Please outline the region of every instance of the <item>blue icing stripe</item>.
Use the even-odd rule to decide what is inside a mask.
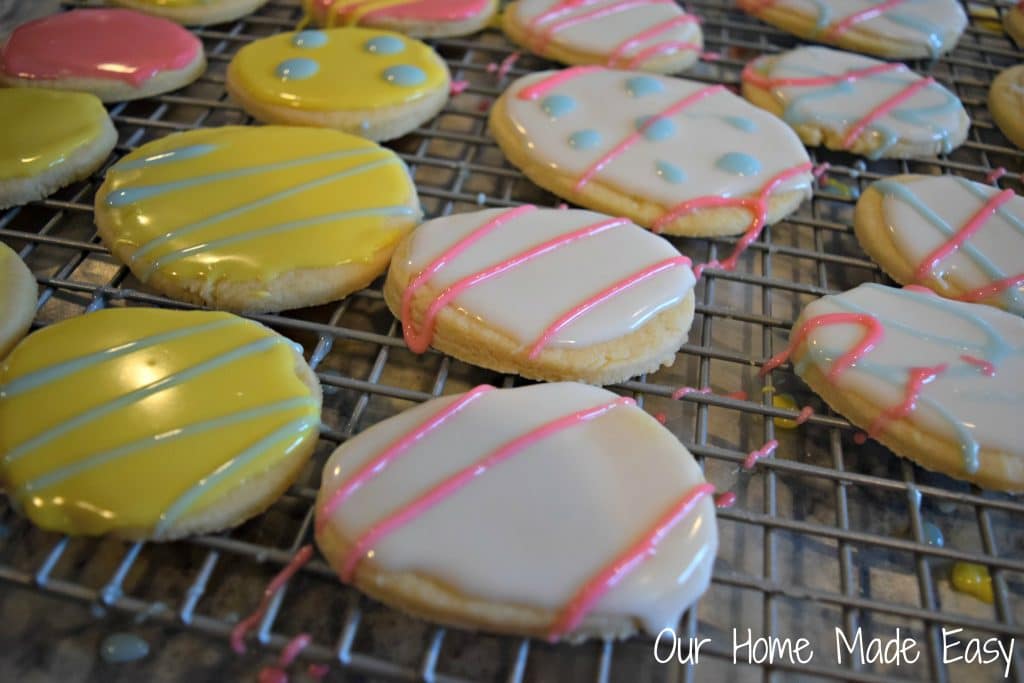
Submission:
[[[655,165],[657,175],[667,182],[673,184],[678,184],[684,182],[687,177],[685,172],[677,166],[668,162],[658,160]]]
[[[427,76],[423,70],[415,66],[402,64],[394,66],[389,68],[384,71],[383,76],[385,80],[392,84],[407,87],[419,86],[427,80]]]
[[[585,129],[573,133],[569,138],[569,143],[571,147],[577,150],[587,150],[592,149],[601,144],[601,136],[598,131],[591,129]]]
[[[544,112],[553,118],[560,118],[570,113],[576,109],[577,105],[576,100],[569,96],[556,94],[545,97],[541,103],[541,107]]]
[[[276,75],[283,80],[302,80],[310,78],[316,75],[319,70],[319,64],[314,60],[306,58],[293,58],[281,62],[276,69]]]
[[[296,47],[305,48],[317,48],[322,47],[327,44],[328,40],[327,34],[322,31],[316,30],[304,30],[295,34],[292,40],[292,44]]]
[[[217,149],[215,145],[207,144],[198,144],[139,159],[120,162],[114,166],[114,170],[123,171],[145,168],[150,166],[198,158],[211,153]]]
[[[751,176],[758,175],[761,171],[761,164],[757,159],[747,154],[738,152],[730,152],[723,155],[716,160],[715,165],[719,169],[732,174],[742,176]]]
[[[364,49],[368,52],[379,55],[391,55],[400,53],[405,50],[405,43],[398,37],[387,35],[383,35],[368,40],[364,45]]]
[[[652,141],[660,141],[669,138],[675,134],[676,130],[676,124],[668,118],[660,117],[643,116],[636,119],[635,124],[637,130],[642,133],[647,140]]]
[[[636,76],[628,79],[626,85],[628,93],[634,97],[642,97],[647,95],[658,94],[664,92],[664,86],[661,81],[654,77],[650,76]]]
[[[755,132],[758,128],[757,124],[752,120],[745,117],[732,115],[722,116],[722,120],[733,127],[744,132]]]

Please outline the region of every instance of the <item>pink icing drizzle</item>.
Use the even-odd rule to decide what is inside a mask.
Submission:
[[[725,395],[726,398],[735,399],[735,400],[744,401],[748,399],[748,395],[746,391],[739,391],[731,392]]]
[[[672,505],[640,539],[605,567],[582,587],[563,609],[550,629],[548,639],[554,641],[577,627],[600,599],[640,565],[643,561],[656,552],[658,546],[676,525],[690,513],[702,498],[714,493],[714,487],[708,483],[703,483],[688,491],[679,501]]]
[[[271,581],[265,589],[260,603],[257,610],[236,625],[231,632],[230,643],[233,650],[239,654],[244,654],[246,650],[244,639],[246,635],[263,617],[272,599],[282,588],[311,558],[313,554],[313,545],[306,545],[301,548],[292,559]]]
[[[735,493],[731,491],[727,491],[717,495],[714,500],[715,506],[720,509],[732,507],[735,504],[737,497]]]
[[[866,328],[865,334],[854,347],[835,361],[827,374],[829,381],[835,381],[841,373],[848,369],[880,342],[884,334],[884,328],[878,319],[868,314],[842,313],[830,313],[811,318],[805,322],[791,340],[787,348],[767,361],[759,372],[762,377],[783,364],[797,347],[805,341],[811,332],[823,326],[838,324],[856,324]]]
[[[453,80],[450,84],[450,95],[457,95],[461,94],[467,90],[471,85],[469,81],[465,80]]]
[[[909,84],[905,89],[876,106],[864,117],[848,129],[842,142],[845,148],[849,149],[867,126],[883,116],[903,102],[910,98],[920,90],[936,83],[932,77],[928,77]]]
[[[904,388],[904,395],[901,403],[884,409],[875,419],[867,431],[870,436],[877,437],[889,422],[907,417],[916,407],[919,398],[925,384],[929,383],[948,369],[948,364],[942,364],[931,367],[914,367],[909,369],[909,376]]]
[[[307,673],[309,677],[316,681],[320,681],[329,673],[330,669],[328,665],[315,663],[309,665],[307,669]]]
[[[632,58],[628,58],[624,55],[628,51],[643,42],[651,39],[660,34],[678,26],[697,23],[697,18],[687,13],[661,22],[632,36],[615,47],[607,61],[607,66],[614,66],[625,60],[628,67],[632,68],[642,63],[647,57],[642,53],[663,46],[672,46],[671,50],[680,49],[700,49],[700,47],[690,43],[671,42],[656,44]],[[664,51],[670,51],[667,47]],[[652,55],[659,52],[651,52]]]
[[[994,364],[986,360],[967,354],[964,354],[959,357],[964,362],[978,367],[982,374],[991,377],[995,376],[996,370]]]
[[[84,78],[122,81],[137,87],[161,72],[181,69],[192,63],[202,52],[202,45],[198,39],[179,25],[167,20],[126,9],[76,9],[26,23],[16,29],[0,53],[0,62],[3,72],[14,77],[37,80]]]
[[[578,411],[546,423],[496,449],[484,457],[437,484],[414,500],[374,524],[354,541],[346,556],[342,559],[340,575],[343,581],[351,582],[359,562],[380,539],[398,529],[449,497],[495,466],[537,442],[568,428],[594,419],[617,407],[635,405],[633,398],[621,397],[599,406]]]
[[[760,448],[749,453],[742,464],[743,469],[750,470],[756,465],[759,460],[769,457],[773,455],[778,446],[778,441],[773,439],[767,442]]]
[[[801,410],[798,416],[795,421],[795,424],[800,425],[806,422],[814,413],[814,409],[810,406],[804,406]]]
[[[560,86],[580,76],[593,72],[602,70],[602,67],[596,66],[577,66],[559,71],[551,75],[528,87],[521,89],[517,96],[520,100],[535,100],[544,95],[551,90]]]
[[[1007,169],[1000,166],[990,172],[986,177],[986,182],[992,184],[996,183],[998,180],[1007,174]]]
[[[705,387],[698,389],[693,387],[685,386],[678,389],[671,394],[671,398],[674,400],[678,400],[691,393],[708,394],[712,392],[711,387]]]
[[[453,22],[471,19],[488,9],[489,4],[488,0],[407,0],[399,4],[372,10],[364,14],[364,19],[375,18],[390,18],[425,21]],[[357,9],[367,4],[373,0],[365,0],[346,7],[339,7],[337,12],[332,11],[335,5],[340,5],[341,0],[316,0],[317,13],[322,17],[334,13],[338,22],[343,23]]]
[[[309,634],[301,633],[290,640],[283,649],[276,664],[272,666],[264,667],[259,674],[259,683],[287,683],[289,679],[287,669],[295,660],[312,642],[312,638]]]

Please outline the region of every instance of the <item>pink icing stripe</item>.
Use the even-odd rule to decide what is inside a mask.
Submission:
[[[801,410],[798,416],[795,421],[795,425],[800,425],[806,422],[812,417],[814,413],[814,409],[810,406],[804,406]]]
[[[419,441],[438,428],[481,396],[493,390],[493,386],[481,385],[461,396],[412,431],[399,438],[378,455],[365,464],[327,499],[318,511],[315,528],[317,533],[321,533],[325,527],[331,514],[365,484],[371,481],[383,471],[396,459],[401,456]]]
[[[708,394],[712,392],[711,387],[705,387],[698,389],[693,387],[685,386],[678,389],[671,394],[671,398],[674,400],[678,400],[691,393]]]
[[[881,434],[887,424],[893,421],[905,418],[915,409],[918,400],[925,384],[929,383],[948,369],[947,363],[931,367],[914,367],[909,369],[909,376],[905,386],[903,399],[900,404],[886,408],[876,417],[867,431],[868,435],[874,438]]]
[[[230,643],[233,650],[239,654],[244,654],[246,650],[244,639],[249,630],[256,626],[266,612],[272,599],[283,587],[311,558],[313,554],[313,545],[306,545],[301,548],[292,559],[271,581],[265,589],[257,610],[236,625],[233,629],[230,636]]]
[[[554,21],[543,29],[538,37],[534,46],[534,52],[542,52],[556,33],[570,27],[630,10],[639,7],[650,5],[676,5],[672,0],[619,0],[613,4],[596,8],[579,14]]]
[[[669,41],[653,45],[639,52],[627,63],[626,67],[630,69],[637,68],[650,58],[660,54],[669,54],[682,51],[698,51],[702,48],[699,44],[681,41]]]
[[[829,39],[837,38],[857,24],[874,18],[883,14],[892,8],[906,2],[906,0],[886,0],[876,5],[854,13],[831,25],[823,35],[824,38]]]
[[[745,66],[741,78],[759,88],[768,90],[779,87],[825,87],[837,84],[841,82],[853,82],[861,79],[896,70],[906,70],[905,65],[893,63],[881,64],[862,69],[852,70],[836,75],[808,77],[770,79],[756,68],[756,59]]]
[[[870,112],[847,131],[842,143],[845,148],[850,148],[866,127],[889,112],[903,102],[912,97],[920,90],[935,83],[934,78],[929,77],[916,81],[907,86],[904,90],[890,98],[874,108]]]
[[[627,397],[621,397],[608,403],[576,412],[551,421],[501,446],[484,457],[437,484],[414,500],[373,525],[354,541],[347,555],[342,559],[340,575],[343,581],[350,582],[360,561],[380,539],[408,523],[454,494],[490,469],[537,442],[575,425],[592,420],[619,406],[634,405],[635,401]]]
[[[773,439],[767,442],[760,448],[749,453],[746,457],[742,465],[743,469],[750,470],[754,468],[758,461],[762,459],[767,458],[773,455],[778,446],[778,441]]]
[[[312,642],[312,637],[306,633],[301,633],[289,641],[283,649],[278,660],[278,666],[283,669],[289,667],[296,659]]]
[[[922,281],[933,274],[935,267],[943,260],[959,249],[967,240],[982,228],[987,220],[992,217],[999,208],[1014,197],[1014,192],[1008,189],[992,195],[948,241],[938,247],[926,256],[915,271],[914,280],[918,282]]]
[[[961,301],[974,302],[980,301],[998,295],[1009,289],[1019,287],[1024,285],[1024,273],[1020,273],[994,282],[956,297]]]
[[[834,361],[827,374],[828,380],[833,381],[879,343],[884,335],[884,328],[878,319],[868,314],[840,313],[831,313],[814,317],[806,321],[791,340],[787,348],[766,362],[760,372],[760,376],[764,376],[784,363],[798,346],[803,343],[812,332],[822,327],[837,324],[855,324],[866,328],[865,334],[854,348]]]
[[[697,19],[694,15],[684,14],[659,23],[638,33],[622,42],[613,50],[608,59],[607,66],[613,66],[621,60],[626,59],[625,53],[639,44],[652,38],[677,26],[697,23]]]
[[[988,361],[968,354],[960,355],[960,359],[966,363],[976,366],[985,375],[989,377],[995,376],[996,370],[995,365]]]
[[[656,552],[658,546],[679,523],[692,512],[701,499],[714,493],[714,487],[708,483],[703,483],[690,490],[677,502],[670,507],[641,538],[601,570],[580,589],[563,609],[549,630],[548,640],[553,642],[576,628],[601,598]]]
[[[409,321],[403,328],[407,344],[413,351],[418,353],[426,350],[432,341],[437,316],[443,308],[463,292],[492,278],[500,275],[540,256],[577,241],[629,223],[627,219],[618,218],[605,220],[556,237],[465,277],[444,289],[430,304],[424,316],[420,330],[417,332],[412,324],[411,307],[409,316],[402,318]],[[425,284],[425,280],[418,283],[414,282],[406,291],[410,302],[412,298],[413,284],[417,287]],[[446,258],[446,262],[454,258],[443,254],[440,258]],[[437,269],[431,271],[437,273]]]
[[[735,493],[731,491],[727,491],[717,495],[714,499],[714,503],[717,508],[723,509],[732,507],[735,503],[737,498]]]
[[[577,191],[581,191],[588,182],[609,163],[639,141],[646,129],[655,123],[656,119],[674,115],[716,93],[725,91],[725,85],[716,85],[703,88],[678,101],[659,113],[651,117],[636,131],[599,159],[584,172],[573,188]]]
[[[517,96],[520,100],[535,100],[544,95],[551,90],[560,86],[567,82],[585,74],[597,71],[604,71],[603,67],[595,66],[577,66],[562,70],[555,73],[528,87],[521,89]]]

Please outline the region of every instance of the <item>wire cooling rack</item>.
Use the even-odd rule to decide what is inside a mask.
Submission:
[[[330,678],[454,681],[901,680],[956,681],[1002,680],[1002,668],[944,661],[943,629],[963,629],[956,637],[1018,639],[1010,680],[1024,681],[1024,529],[1024,500],[978,489],[917,468],[874,443],[854,444],[855,430],[785,370],[760,380],[758,366],[782,345],[800,308],[820,295],[886,279],[858,247],[851,230],[853,202],[866,183],[897,172],[953,173],[983,182],[996,167],[1008,168],[999,185],[1019,189],[1023,153],[1011,147],[993,124],[985,105],[988,86],[998,71],[1021,60],[1021,54],[1001,32],[998,5],[971,2],[971,25],[954,53],[934,63],[912,63],[958,93],[974,123],[964,146],[937,159],[864,163],[848,155],[811,150],[816,162],[830,162],[828,177],[793,217],[766,230],[732,272],[709,271],[698,286],[696,322],[673,367],[617,386],[652,413],[664,413],[666,424],[699,458],[711,482],[738,495],[736,506],[719,512],[720,545],[712,587],[680,624],[679,635],[711,638],[696,667],[654,662],[651,639],[566,646],[445,629],[394,612],[341,585],[320,558],[307,565],[274,600],[258,630],[259,646],[247,656],[249,677],[300,631],[314,636],[302,660],[332,664]],[[407,351],[377,284],[334,305],[257,318],[302,344],[326,391],[321,446],[298,483],[265,514],[234,531],[165,545],[61,537],[38,531],[0,502],[0,606],[16,597],[32,610],[70,601],[91,606],[96,614],[126,611],[166,632],[199,632],[225,653],[232,624],[256,607],[265,584],[311,536],[312,505],[324,461],[336,445],[374,423],[423,401],[485,382],[511,386],[517,382],[431,352],[418,357]],[[471,84],[427,126],[391,145],[412,168],[427,216],[529,202],[552,206],[560,201],[532,185],[507,163],[486,132],[486,108],[512,78],[551,65],[532,56],[522,56],[506,75],[493,69],[515,51],[495,30],[471,38],[433,41],[457,78]],[[26,259],[41,285],[36,328],[101,307],[127,305],[186,306],[149,293],[100,244],[93,225],[92,200],[103,170],[48,199],[0,213],[0,237]],[[205,44],[210,66],[201,80],[176,93],[110,107],[121,138],[110,163],[146,141],[180,130],[251,122],[224,94],[224,68],[237,49],[253,39],[293,28],[301,14],[293,1],[273,0],[256,14],[233,23],[195,31]],[[703,19],[706,47],[721,57],[690,69],[686,77],[735,85],[747,59],[795,46],[796,41],[719,1],[696,0],[688,6]],[[913,636],[922,654],[914,665],[837,661],[834,628],[870,637]],[[809,637],[816,653],[811,663],[733,664],[732,628],[742,636]],[[975,562],[990,570],[995,601],[990,605],[951,589],[950,570],[954,562]],[[815,409],[814,417],[797,429],[782,429],[775,418],[795,418],[795,411],[772,407],[777,391]],[[697,263],[728,253],[734,240],[676,240]],[[781,442],[776,455],[749,474],[738,467],[747,452],[774,437]],[[160,670],[124,677],[108,669],[93,680],[162,680]],[[0,659],[33,645],[36,635],[26,628]],[[669,399],[681,385],[710,386],[717,392]],[[224,680],[197,660],[191,678]],[[99,618],[84,629],[106,633],[110,623]],[[722,397],[740,389],[749,400]],[[930,544],[938,528],[945,545]]]

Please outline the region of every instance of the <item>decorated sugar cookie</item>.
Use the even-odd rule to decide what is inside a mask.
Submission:
[[[104,163],[117,142],[117,133],[103,104],[94,95],[32,88],[0,88],[0,174],[0,209],[42,199],[63,187],[88,176]]]
[[[267,0],[111,0],[111,4],[123,6],[166,18],[187,25],[204,25],[228,22],[254,12],[267,2]]]
[[[226,84],[229,92],[252,116],[264,122],[334,128],[375,140],[388,140],[405,134],[436,115],[447,101],[449,90],[449,71],[443,60],[426,44],[396,33],[360,28],[339,28],[279,34],[250,43],[239,51],[229,65]]]
[[[1024,149],[1024,94],[1024,63],[1004,70],[995,79],[990,87],[988,98],[989,109],[995,122],[1006,137],[1019,148]]]
[[[458,214],[427,222],[410,234],[397,249],[383,292],[390,308],[402,320],[406,343],[416,353],[431,346],[475,365],[543,380],[576,380],[608,385],[673,362],[690,329],[694,307],[691,262],[666,241],[625,220],[581,210],[545,210],[523,207]]]
[[[614,216],[624,216],[657,232],[681,235],[720,235],[748,233],[741,246],[752,240],[765,223],[775,222],[794,210],[810,194],[811,162],[797,136],[780,120],[727,91],[724,86],[591,66],[532,74],[515,81],[496,102],[490,117],[490,130],[509,159],[537,184],[577,204]]]
[[[872,158],[902,158],[950,152],[965,140],[970,121],[964,108],[955,95],[929,77],[921,77],[902,64],[890,63],[822,47],[804,47],[777,55],[760,57],[748,64],[742,74],[743,93],[752,102],[780,116],[796,130],[806,144],[853,152]]]
[[[316,444],[319,435],[320,391],[318,381],[292,342],[257,323],[224,313],[129,308],[104,310],[75,317],[40,330],[23,341],[0,366],[0,482],[17,507],[37,525],[47,530],[77,535],[113,534],[123,538],[165,540],[232,527],[267,508],[296,478]]]
[[[444,37],[468,35],[484,28],[489,24],[498,7],[498,0],[302,0],[307,15],[318,25],[327,27],[340,26],[361,26],[391,30],[418,37]]]
[[[689,453],[670,432],[628,399],[588,385],[554,382],[500,391],[484,385],[464,394],[436,399],[374,426],[342,445],[326,463],[316,504],[316,540],[325,557],[343,579],[381,601],[427,619],[466,628],[573,641],[594,637],[625,637],[641,629],[653,634],[676,625],[681,615],[707,588],[718,543],[712,490]]]
[[[1003,11],[1003,25],[1007,33],[1018,47],[1024,46],[1024,4],[1015,1],[1012,6]]]
[[[19,26],[0,50],[0,85],[34,87],[91,92],[106,102],[143,98],[177,89],[193,81],[204,72],[206,64],[202,43],[189,32],[173,22],[131,10],[90,8],[58,13]]]
[[[900,283],[924,285],[949,298],[986,303],[1024,316],[1024,199],[1009,189],[1004,190],[953,176],[907,176],[892,177],[873,183],[858,201],[855,217],[856,234],[865,251],[894,279]]]
[[[96,196],[95,218],[102,239],[139,279],[171,297],[227,310],[250,312],[274,311],[329,302],[364,287],[383,272],[399,239],[418,222],[422,212],[406,166],[393,152],[360,138],[329,130],[270,126],[209,128],[170,135],[139,148],[112,167]]]
[[[697,17],[687,13],[673,0],[517,0],[504,11],[504,30],[513,41],[544,57],[569,64],[602,64],[612,67],[666,73],[681,71],[696,61],[703,47],[702,33]]]
[[[935,58],[953,49],[966,28],[968,18],[957,0],[737,0],[740,8],[766,22],[802,38],[891,59]]]
[[[1024,319],[993,307],[945,299],[924,288],[897,289],[875,284],[865,284],[841,294],[823,297],[807,305],[792,329],[789,347],[764,366],[767,371],[789,358],[798,373],[829,405],[898,454],[923,466],[995,490],[1024,491],[1024,449],[1019,438],[1019,421],[1022,407],[1021,380],[1024,375]]]
[[[0,319],[0,362],[7,354],[28,331],[34,317],[38,291],[36,281],[32,273],[18,255],[4,243],[0,241]]]

